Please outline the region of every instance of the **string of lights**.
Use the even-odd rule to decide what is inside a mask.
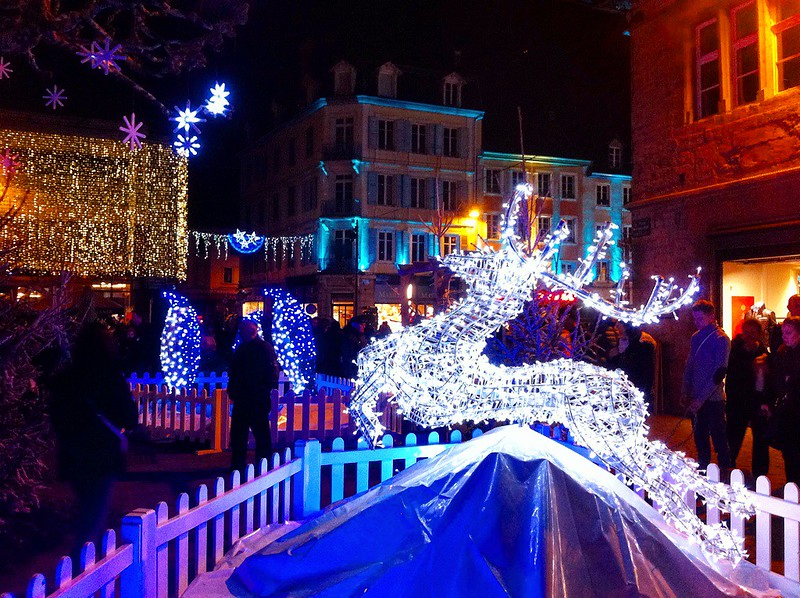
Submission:
[[[316,347],[309,316],[297,300],[286,290],[278,288],[264,289],[264,295],[273,298],[272,315],[272,339],[278,360],[284,372],[291,382],[295,393],[301,393],[315,380],[316,357]]]
[[[190,304],[187,298],[176,293],[166,291],[161,294],[170,303],[160,340],[160,360],[165,382],[170,389],[181,389],[193,384],[199,367],[201,336],[197,313]]]
[[[32,274],[56,275],[66,270],[80,276],[123,276],[185,279],[187,263],[187,208],[188,176],[186,159],[177,156],[165,145],[143,142],[141,149],[132,152],[126,143],[115,140],[69,135],[0,129],[0,145],[24,164],[12,182],[0,208],[4,212],[12,206],[22,206],[13,226],[15,232],[0,231],[0,246],[6,250],[14,270]],[[13,236],[23,241],[15,244]]]
[[[190,236],[193,242],[194,255],[208,260],[211,256],[210,249],[214,249],[217,259],[227,259],[230,250],[245,254],[252,254],[263,251],[265,261],[279,262],[281,257],[292,260],[298,250],[304,255],[311,255],[314,242],[314,234],[269,237],[259,236],[255,233],[248,233],[238,230],[234,233],[228,234],[218,234],[192,230]]]

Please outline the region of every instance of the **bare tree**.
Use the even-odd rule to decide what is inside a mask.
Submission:
[[[61,49],[73,54],[86,51],[93,43],[102,44],[108,39],[115,45],[121,45],[121,52],[126,58],[121,69],[112,69],[109,74],[122,80],[165,111],[158,99],[137,81],[144,76],[160,77],[182,73],[206,65],[206,50],[220,50],[226,38],[235,36],[236,27],[245,24],[248,14],[248,0],[220,0],[212,2],[200,0],[0,0],[0,54],[23,56],[38,71],[37,53],[47,48]]]
[[[46,349],[65,345],[70,328],[69,321],[63,308],[65,280],[56,285],[49,304],[43,307],[35,300],[45,294],[39,289],[23,288],[13,275],[9,258],[18,239],[14,232],[14,222],[26,198],[24,193],[21,199],[11,201],[0,216],[0,238],[4,240],[0,253],[0,545],[13,552],[26,538],[27,533],[19,524],[19,519],[37,508],[48,479],[48,466],[44,459],[53,445],[48,430],[46,402],[37,382],[41,377]],[[0,196],[0,206],[9,198],[13,173],[6,168]],[[3,554],[0,558],[11,556]]]

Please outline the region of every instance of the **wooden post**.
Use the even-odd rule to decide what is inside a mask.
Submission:
[[[122,572],[120,582],[121,594],[122,598],[155,598],[157,574],[156,561],[156,512],[151,509],[136,509],[123,518],[121,529],[121,536],[124,542],[132,543],[133,550],[133,563]]]
[[[217,387],[213,392],[213,409],[212,413],[213,425],[213,436],[210,449],[198,450],[195,454],[199,456],[209,454],[218,453],[224,450],[223,437],[223,426],[227,425],[227,413],[223,413],[223,390]],[[205,409],[205,404],[202,408]]]
[[[321,445],[319,441],[312,439],[310,440],[299,440],[295,442],[295,457],[300,457],[302,461],[301,472],[293,477],[293,498],[294,508],[293,519],[298,519],[310,516],[320,510],[321,492]]]

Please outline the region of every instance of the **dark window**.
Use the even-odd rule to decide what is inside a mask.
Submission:
[[[501,194],[501,188],[500,181],[501,171],[497,169],[485,169],[484,173],[485,181],[485,192],[492,194]]]
[[[294,216],[297,210],[296,201],[296,188],[293,186],[289,186],[287,194],[287,216]]]
[[[394,122],[387,120],[378,120],[378,148],[385,150],[395,150],[394,137]]]
[[[736,95],[736,101],[738,105],[749,103],[756,100],[760,88],[759,65],[758,26],[757,8],[754,0],[733,9],[733,41]]]
[[[778,84],[781,91],[800,84],[800,0],[779,0],[777,7],[777,22],[773,27],[773,31],[776,35],[778,55]]]
[[[314,150],[314,130],[313,126],[307,128],[305,133],[306,143],[305,141],[306,147],[306,157],[312,157]]]
[[[458,157],[458,130],[455,128],[443,127],[443,142],[444,140],[443,155],[450,157]]]
[[[421,124],[412,124],[411,129],[411,153],[426,154],[426,126]]]
[[[352,175],[336,175],[335,190],[335,208],[337,212],[346,212],[352,210],[353,202],[353,179]]]
[[[697,88],[696,92],[697,112],[699,118],[717,114],[721,97],[720,92],[720,69],[719,30],[717,18],[703,23],[696,28],[696,82]]]
[[[226,283],[232,283],[233,281],[233,269],[231,268],[226,267],[223,271],[223,281]]]

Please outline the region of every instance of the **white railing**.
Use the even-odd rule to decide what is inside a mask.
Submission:
[[[428,437],[428,444],[418,446],[415,434],[405,436],[405,446],[395,447],[391,435],[383,438],[385,448],[369,451],[362,440],[356,451],[345,451],[342,438],[334,440],[331,452],[322,453],[319,441],[297,440],[293,460],[287,448],[282,466],[276,454],[273,459],[273,469],[266,472],[266,460],[262,460],[258,477],[251,464],[247,469],[245,483],[240,483],[238,471],[232,475],[230,490],[226,490],[222,478],[217,479],[212,500],[205,485],[198,488],[194,507],[190,507],[187,493],[179,496],[176,514],[170,519],[166,504],[162,503],[155,509],[138,509],[125,517],[122,524],[123,547],[115,548],[113,530],[107,533],[102,559],[95,563],[93,546],[87,544],[81,566],[82,573],[73,579],[70,558],[61,558],[51,593],[47,595],[44,576],[37,574],[30,582],[27,595],[35,598],[58,597],[82,598],[99,591],[104,596],[159,598],[182,593],[191,581],[214,565],[237,539],[267,524],[312,516],[321,509],[322,481],[329,478],[331,503],[346,497],[344,466],[355,463],[355,494],[393,476],[398,461],[406,468],[420,459],[431,457],[448,448],[439,442],[439,435],[433,431]],[[758,567],[769,570],[776,555],[772,554],[772,517],[783,519],[784,537],[783,560],[785,577],[797,582],[800,571],[800,508],[797,485],[786,484],[783,499],[770,496],[769,480],[761,476],[752,497],[755,507],[755,562]],[[706,517],[709,523],[718,522],[722,516],[716,505],[707,505]],[[733,517],[730,524],[744,535],[745,519]],[[709,468],[709,477],[718,481],[720,471],[713,463]],[[380,463],[378,476],[369,476],[372,462]],[[743,474],[737,469],[732,474],[732,482],[743,482]],[[461,433],[453,430],[450,443],[461,442]],[[694,496],[686,495],[686,502],[694,510],[696,503]],[[330,476],[323,476],[323,468],[330,468]],[[560,439],[560,431],[555,430],[556,440]]]

